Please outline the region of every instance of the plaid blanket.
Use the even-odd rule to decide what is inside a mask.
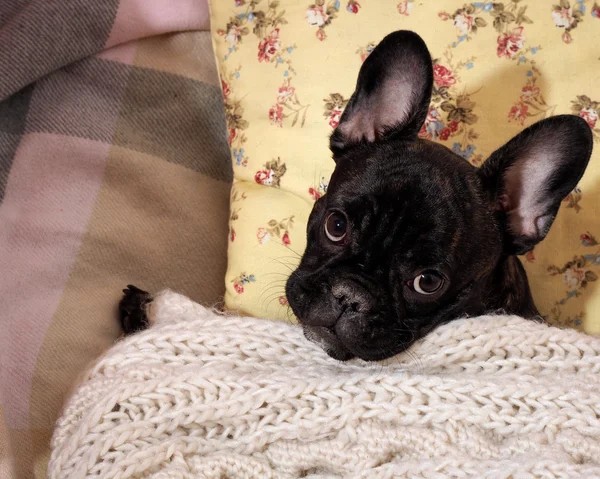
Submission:
[[[51,431],[71,384],[84,367],[117,339],[120,333],[115,312],[121,288],[130,282],[150,290],[168,286],[206,304],[221,302],[226,258],[227,216],[231,170],[222,103],[208,30],[208,8],[204,0],[13,0],[0,2],[0,305],[0,477],[45,477]]]

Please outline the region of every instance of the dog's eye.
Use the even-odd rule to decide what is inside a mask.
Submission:
[[[348,225],[347,224],[347,218],[343,213],[334,211],[327,216],[324,227],[327,238],[331,241],[335,243],[339,243],[346,237]]]
[[[444,283],[444,279],[441,275],[434,271],[425,271],[416,277],[413,281],[413,287],[415,291],[421,294],[428,295],[433,294],[440,290]]]

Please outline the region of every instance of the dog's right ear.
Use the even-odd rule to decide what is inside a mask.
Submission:
[[[570,115],[559,115],[542,120],[530,126],[492,154],[477,172],[493,206],[500,214],[505,232],[505,253],[510,254],[524,254],[545,238],[554,220],[562,201],[576,186],[584,173],[591,156],[593,145],[593,138],[591,130],[586,121],[578,116]]]
[[[335,160],[347,149],[364,142],[374,142],[392,135],[401,135],[408,138],[416,137],[427,115],[430,101],[433,82],[433,70],[431,56],[424,42],[419,35],[410,31],[397,31],[386,36],[366,59],[359,73],[356,89],[351,97],[336,129],[330,137],[330,146]]]

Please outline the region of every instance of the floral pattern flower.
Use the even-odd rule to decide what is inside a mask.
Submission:
[[[523,27],[517,27],[508,34],[501,34],[497,40],[498,45],[497,48],[497,53],[498,57],[503,57],[512,58],[520,52],[524,45]]]
[[[422,138],[431,139],[437,139],[445,142],[451,135],[457,132],[459,128],[459,124],[457,121],[453,120],[445,124],[438,109],[434,108],[430,108],[424,124],[421,129],[419,134]]]
[[[252,282],[255,282],[256,280],[255,276],[252,274],[249,275],[245,273],[241,273],[241,274],[231,280],[233,284],[234,289],[238,295],[243,294],[245,290],[244,286]]]
[[[581,187],[578,186],[568,194],[563,201],[564,206],[567,208],[572,208],[577,214],[581,209],[580,202],[582,198],[582,192]]]
[[[571,32],[573,29],[577,28],[578,24],[583,21],[583,17],[585,10],[584,0],[578,0],[575,9],[568,0],[561,0],[558,5],[553,5],[551,15],[556,27],[563,29],[565,29],[561,36],[564,43],[568,44],[572,43],[573,39]]]
[[[310,197],[315,201],[322,197],[322,196],[326,194],[328,186],[328,182],[325,177],[322,177],[318,185],[311,187],[309,187],[308,192]]]
[[[528,107],[524,102],[520,102],[513,106],[510,111],[508,115],[509,120],[518,121],[522,125],[523,125],[528,116]]]
[[[434,75],[434,80],[435,84],[439,87],[444,86],[448,87],[456,84],[456,80],[453,74],[449,69],[444,66],[440,64],[435,64],[433,69]]]
[[[228,131],[228,143],[230,147],[231,147],[233,143],[237,136],[237,130],[234,128],[229,128]]]
[[[271,239],[271,235],[266,228],[258,228],[257,233],[257,237],[258,241],[262,246],[266,243]]]
[[[369,55],[373,50],[375,48],[376,44],[372,42],[371,42],[364,46],[365,47],[361,47],[355,52],[360,55],[361,62],[364,62]]]
[[[291,84],[291,79],[288,79],[278,90],[276,101],[276,104],[270,109],[269,114],[272,123],[277,125],[283,128],[283,120],[287,118],[292,118],[291,127],[295,126],[300,119],[300,127],[304,126],[308,109],[310,105],[303,105],[299,100],[296,94],[296,89]]]
[[[278,93],[278,97],[277,102],[280,103],[284,103],[293,98],[295,92],[295,88],[289,85],[284,85],[279,88]]]
[[[329,126],[333,127],[331,128],[336,128],[339,124],[343,111],[341,108],[336,107],[332,110],[329,121]]]
[[[598,245],[598,241],[597,240],[591,233],[587,232],[580,235],[580,240],[583,246],[589,247]]]
[[[326,12],[325,8],[321,5],[316,4],[318,5],[314,5],[307,10],[306,14],[309,25],[314,26],[320,27],[324,26],[329,19],[329,15]]]
[[[286,164],[282,162],[280,158],[264,163],[263,169],[256,172],[255,177],[255,182],[267,186],[280,187],[281,178],[283,177],[287,170]]]
[[[592,108],[583,108],[579,113],[579,114],[588,124],[592,129],[594,128],[598,119],[598,111]]]
[[[283,107],[278,103],[269,109],[269,118],[272,124],[276,125],[280,127],[283,127],[283,117],[284,119],[283,111]]]
[[[565,31],[561,36],[561,38],[565,44],[569,44],[572,43],[573,39],[569,32]]]
[[[454,24],[459,31],[464,34],[471,32],[474,25],[474,17],[463,12],[455,15],[454,18]]]
[[[437,108],[430,108],[427,115],[424,123],[421,128],[420,132],[420,136],[427,139],[438,138],[440,132],[444,127],[441,115]]]
[[[488,10],[484,9],[484,4],[476,4],[466,4],[461,8],[451,14],[446,12],[439,12],[438,14],[439,18],[445,21],[452,20],[459,34],[459,41],[463,41],[469,38],[472,33],[476,33],[478,29],[487,26],[487,23],[483,17],[478,16],[478,14]]]
[[[324,41],[327,37],[324,29],[336,18],[340,8],[340,0],[336,0],[325,3],[325,0],[316,0],[316,2],[308,7],[305,15],[310,26],[317,27],[316,37],[321,41]],[[348,11],[352,11],[352,13],[357,13],[360,6],[356,1],[350,1],[348,7]]]
[[[310,187],[308,190],[309,194],[313,200],[317,200],[322,196],[320,192],[316,189],[314,187]]]
[[[235,47],[241,39],[244,32],[243,29],[236,25],[231,25],[225,35],[225,39],[231,47]]]
[[[556,6],[552,14],[553,19],[557,27],[564,28],[568,28],[572,26],[576,19],[573,16],[573,12],[571,7],[565,8],[560,7],[562,6]]]
[[[323,100],[325,103],[324,113],[324,117],[328,120],[329,126],[335,129],[338,125],[344,110],[349,100],[344,98],[341,94],[337,93],[332,93],[329,97]]]
[[[255,175],[255,181],[260,184],[267,186],[269,186],[273,184],[273,178],[274,174],[273,170],[259,170]]]
[[[278,301],[281,306],[287,306],[290,304],[285,296],[279,296]]]
[[[522,88],[520,98],[522,102],[527,102],[535,101],[539,98],[541,93],[539,88],[534,84],[528,84]]]
[[[346,8],[348,12],[355,14],[357,14],[358,13],[361,6],[356,0],[349,0],[348,3],[347,8]]]
[[[583,118],[591,128],[595,141],[600,142],[600,128],[596,127],[599,116],[600,108],[600,102],[593,100],[587,95],[578,95],[574,101],[572,101],[572,112]]]
[[[522,126],[526,120],[531,117],[538,117],[543,118],[554,114],[556,105],[548,105],[543,96],[540,89],[536,84],[537,78],[532,76],[522,88],[520,94],[519,100],[513,105],[508,114],[509,121],[518,121]]]
[[[580,286],[582,282],[585,278],[585,270],[572,266],[565,271],[564,276],[564,281],[568,286],[572,288],[576,288]]]
[[[575,318],[563,318],[562,310],[566,304],[574,298],[582,296],[589,284],[598,281],[598,274],[593,270],[600,266],[600,253],[593,253],[576,256],[561,267],[554,265],[547,266],[548,273],[552,276],[562,276],[563,281],[568,290],[562,299],[556,301],[547,318],[553,324],[559,324],[577,327],[581,325],[582,312]]]
[[[227,82],[225,82],[222,78],[221,83],[222,89],[222,93],[224,101],[228,101],[227,100],[231,92],[230,88]]]
[[[259,62],[271,62],[275,57],[279,51],[281,42],[280,41],[279,32],[280,32],[279,28],[275,28],[270,34],[259,43],[258,48],[258,58]]]
[[[398,12],[402,15],[408,16],[412,13],[413,5],[413,1],[400,1],[402,2],[398,3],[397,8]]]
[[[280,220],[273,219],[268,222],[267,227],[259,227],[257,231],[257,238],[260,244],[264,245],[273,238],[281,239],[282,244],[288,248],[291,243],[290,231],[293,227],[294,223],[294,215]]]

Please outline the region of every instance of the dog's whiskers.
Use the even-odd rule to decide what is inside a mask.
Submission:
[[[296,255],[295,257],[301,259],[302,255],[296,251],[290,246],[279,242],[274,243],[278,245],[279,245],[290,251]]]
[[[285,267],[293,274],[296,272],[295,270],[297,266],[298,265],[292,265],[286,262],[282,261],[278,258],[269,258],[269,259],[278,263]]]
[[[259,297],[259,300],[263,298],[263,296],[274,289],[279,289],[283,291],[285,291],[285,281],[281,280],[279,280],[276,282],[270,283],[262,292]]]

